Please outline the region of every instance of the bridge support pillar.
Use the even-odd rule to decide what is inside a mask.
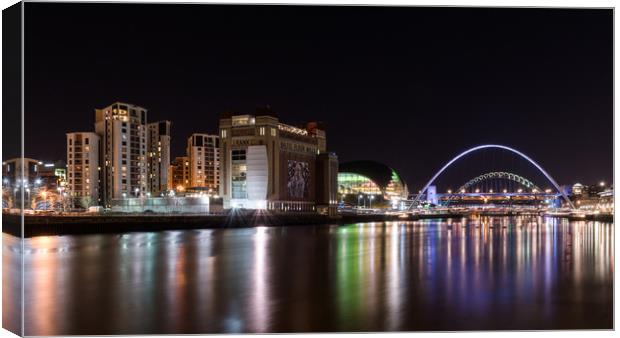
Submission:
[[[438,199],[436,186],[433,185],[428,187],[426,197],[427,202],[432,204],[434,205],[438,205],[439,203]]]

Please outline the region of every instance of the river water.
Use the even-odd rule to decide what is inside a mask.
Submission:
[[[552,218],[520,217],[435,220],[336,225],[242,228],[90,235],[37,237],[26,239],[24,245],[25,335],[274,332],[412,331],[419,330],[608,329],[613,325],[614,228],[612,223],[576,222]],[[19,319],[20,239],[3,234],[3,320],[5,324]]]

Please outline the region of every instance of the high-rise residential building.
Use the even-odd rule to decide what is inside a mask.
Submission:
[[[147,138],[148,139],[147,146],[148,152],[147,156],[148,190],[152,196],[159,196],[168,189],[168,172],[170,164],[171,125],[171,121],[159,121],[147,124],[148,133]]]
[[[220,131],[221,175],[220,194],[223,198],[225,208],[229,207],[269,209],[278,211],[313,212],[334,213],[337,201],[337,186],[336,182],[337,172],[337,157],[333,154],[319,156],[326,152],[326,138],[323,126],[319,123],[311,122],[299,127],[281,123],[276,113],[267,108],[257,110],[256,115],[229,113],[223,114],[220,119]]]
[[[90,132],[73,132],[67,134],[67,177],[66,190],[67,194],[73,201],[74,206],[88,207],[100,204],[99,183],[99,174],[100,170],[99,161],[99,154],[100,138],[97,134]]]
[[[219,139],[218,135],[202,134],[195,133],[188,138],[187,151],[187,157],[189,158],[190,170],[190,178],[189,187],[196,188],[204,187],[216,193],[219,189],[219,174],[220,158]]]
[[[168,183],[168,189],[172,190],[176,190],[178,192],[183,192],[189,186],[190,180],[190,164],[189,159],[186,155],[182,157],[176,157],[172,162],[169,169]]]
[[[126,197],[136,197],[145,195],[148,191],[147,168],[147,136],[146,132],[147,122],[147,109],[132,104],[117,102],[101,109],[96,109],[96,116],[95,129],[101,140],[100,160],[101,172],[101,189],[102,205],[109,206],[112,199],[118,199]]]

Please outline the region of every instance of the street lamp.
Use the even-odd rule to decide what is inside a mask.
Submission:
[[[605,183],[606,182],[602,181],[599,183],[601,187],[605,187]]]
[[[137,186],[134,191],[136,196],[137,198],[138,196],[138,194],[140,190]]]
[[[373,200],[375,196],[373,195],[371,195],[370,198],[370,209],[372,209],[372,200]]]
[[[360,199],[363,197],[362,194],[359,194],[358,197],[358,209],[360,205]]]

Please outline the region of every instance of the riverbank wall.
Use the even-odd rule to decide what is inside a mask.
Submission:
[[[147,214],[132,214],[100,215],[96,214],[82,215],[24,215],[24,237],[71,234],[117,233],[132,232],[175,230],[212,228],[237,228],[263,226],[279,226],[333,224],[345,224],[365,222],[402,221],[413,221],[423,219],[441,219],[471,217],[471,214],[428,214],[410,215],[406,218],[401,218],[397,215],[369,214],[347,214],[336,216],[321,215],[313,213],[280,213],[252,212],[250,213],[236,213],[213,215],[169,215]],[[17,237],[22,236],[21,215],[2,213],[2,231]],[[613,215],[588,215],[584,217],[565,217],[571,220],[591,220],[609,222],[613,222]],[[477,216],[518,216],[515,214],[497,215],[473,214]]]

